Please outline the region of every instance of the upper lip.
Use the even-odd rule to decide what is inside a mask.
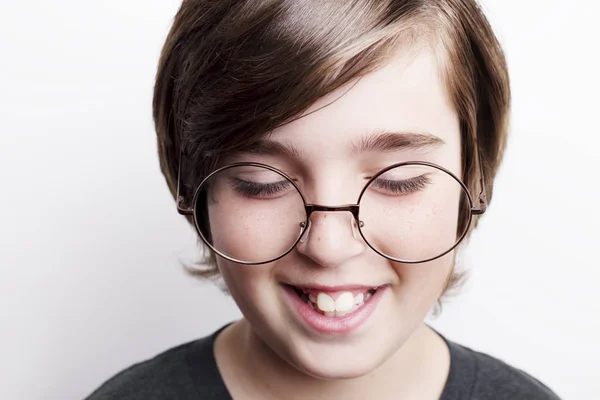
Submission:
[[[378,284],[371,285],[357,284],[352,284],[338,285],[334,286],[317,284],[312,283],[304,284],[299,284],[285,283],[285,284],[307,290],[314,290],[326,292],[335,292],[349,290],[367,290],[380,287],[384,285]]]

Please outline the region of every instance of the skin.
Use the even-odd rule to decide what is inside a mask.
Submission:
[[[318,213],[312,216],[310,235],[285,257],[275,262],[248,267],[218,257],[218,266],[233,298],[245,317],[227,328],[216,340],[215,353],[218,365],[227,386],[234,398],[339,399],[390,398],[439,399],[449,371],[449,353],[444,341],[422,322],[441,294],[452,268],[452,252],[436,260],[418,264],[401,264],[381,257],[352,234],[350,213]],[[325,205],[354,204],[367,177],[390,164],[407,161],[428,161],[447,168],[460,177],[460,136],[458,116],[447,100],[436,56],[426,45],[411,52],[399,51],[386,66],[341,88],[316,102],[307,113],[338,99],[327,107],[276,129],[268,139],[288,146],[293,145],[299,154],[293,158],[281,155],[244,154],[228,161],[254,161],[274,166],[295,178],[309,202]],[[346,334],[329,335],[315,332],[306,327],[291,307],[281,287],[280,282],[297,283],[315,283],[334,286],[348,284],[390,285],[372,316],[356,330]],[[352,153],[348,147],[376,130],[426,132],[443,140],[443,144],[426,148]],[[436,235],[456,231],[455,215],[435,204],[422,207],[424,216],[442,212],[450,215],[436,228]],[[233,228],[219,225],[211,215],[212,230],[217,236]],[[413,236],[428,234],[417,227],[411,227]],[[248,239],[235,245],[253,246]],[[427,239],[411,244],[426,246]]]

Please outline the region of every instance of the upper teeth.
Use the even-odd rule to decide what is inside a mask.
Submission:
[[[341,293],[336,300],[327,294],[322,292],[318,293],[316,300],[317,307],[322,311],[327,312],[345,312],[350,311],[353,307],[358,306],[363,304],[364,300],[364,295],[361,293],[356,296],[356,297],[349,291]]]

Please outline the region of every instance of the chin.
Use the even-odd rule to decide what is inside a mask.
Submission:
[[[291,363],[294,367],[303,373],[316,378],[326,380],[350,379],[360,377],[369,374],[378,368],[388,358],[383,355],[379,356],[376,349],[359,349],[355,346],[348,344],[339,346],[328,344],[324,346],[319,346],[311,351],[295,352],[293,359]]]

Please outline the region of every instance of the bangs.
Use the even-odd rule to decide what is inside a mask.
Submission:
[[[262,7],[257,7],[255,2],[238,2],[230,6],[219,4],[212,7],[230,7],[211,31],[194,31],[185,43],[189,48],[181,51],[188,56],[180,61],[183,68],[176,85],[181,88],[177,94],[183,103],[177,109],[183,150],[191,159],[208,161],[212,169],[220,155],[242,150],[275,128],[298,116],[320,98],[355,79],[380,67],[385,63],[401,43],[409,46],[417,39],[422,41],[425,30],[423,24],[415,24],[419,9],[401,18],[389,15],[390,3],[379,2],[287,1],[263,2]],[[202,60],[201,54],[211,56]],[[191,178],[196,182],[201,175]]]

